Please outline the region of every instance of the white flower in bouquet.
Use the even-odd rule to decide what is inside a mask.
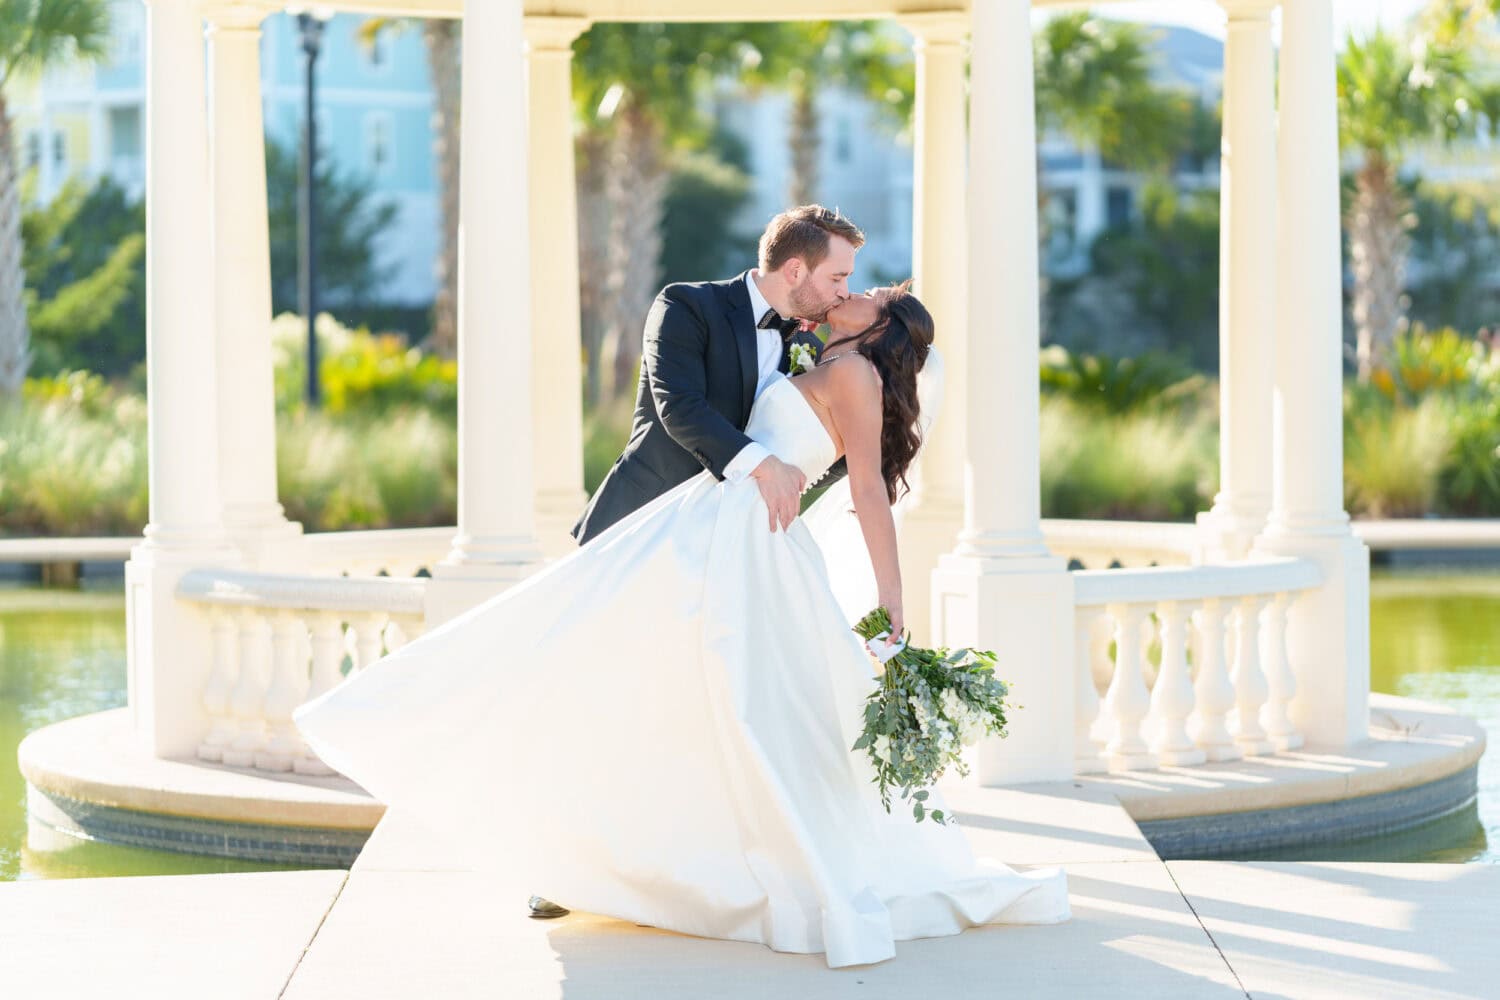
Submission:
[[[792,344],[788,351],[789,365],[791,374],[797,374],[809,371],[815,366],[815,355],[811,346],[804,343]]]
[[[924,649],[905,643],[887,659],[877,687],[865,703],[863,731],[851,749],[865,751],[875,767],[883,805],[889,810],[892,789],[899,790],[902,798],[910,800],[917,822],[929,817],[940,824],[949,820],[940,809],[927,810],[928,789],[951,765],[961,774],[968,774],[960,749],[991,735],[1005,736],[1007,687],[994,676],[995,653],[970,649]],[[868,642],[888,635],[892,624],[884,608],[875,610],[855,625],[854,631]]]

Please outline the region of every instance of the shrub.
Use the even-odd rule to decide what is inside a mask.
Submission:
[[[1044,392],[1108,414],[1122,414],[1153,406],[1176,406],[1193,400],[1205,381],[1194,376],[1190,368],[1171,355],[1152,353],[1126,357],[1070,352],[1057,344],[1042,349],[1040,377]]]
[[[1217,484],[1217,433],[1210,409],[1185,409],[1179,413],[1145,412],[1109,417],[1067,398],[1044,399],[1041,414],[1041,502],[1045,517],[1185,520],[1207,505]]]
[[[1352,399],[1364,395],[1364,404],[1346,407],[1345,434],[1345,481],[1346,501],[1349,512],[1370,517],[1416,516],[1432,511],[1437,498],[1441,475],[1451,450],[1452,436],[1441,402],[1430,399],[1415,407],[1371,405],[1368,394],[1353,393]]]
[[[456,414],[457,392],[457,363],[408,346],[403,336],[396,334],[372,334],[366,329],[349,329],[326,314],[319,315],[315,326],[319,350],[319,381],[323,407],[332,413],[359,411],[375,412],[402,405],[421,406]],[[273,321],[272,333],[276,371],[276,393],[279,409],[290,410],[300,405],[306,389],[306,327],[304,319],[293,314],[284,314]]]
[[[456,518],[457,436],[453,421],[416,408],[401,408],[379,416],[339,416],[302,410],[284,415],[278,422],[277,464],[279,493],[288,517],[302,522],[308,530],[323,530],[452,524]]]
[[[1389,400],[1412,405],[1432,394],[1460,397],[1490,396],[1500,391],[1500,354],[1491,351],[1483,341],[1462,335],[1452,328],[1443,328],[1430,331],[1418,325],[1397,335],[1394,341],[1389,364],[1373,371],[1371,381]]]
[[[0,511],[4,512],[0,533],[25,536],[42,534],[66,536],[139,533],[147,519],[146,405],[140,396],[124,395],[115,398],[99,390],[95,377],[70,377],[64,380],[31,380],[20,398],[0,405]]]

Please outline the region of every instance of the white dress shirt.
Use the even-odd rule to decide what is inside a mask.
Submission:
[[[766,375],[778,371],[784,344],[780,331],[776,329],[761,329],[757,326],[758,369],[756,390],[758,394],[765,383]],[[771,453],[761,445],[752,441],[743,448],[725,467],[724,474],[726,480],[737,483],[749,476]],[[758,324],[767,311],[773,309],[760,291],[755,278],[756,270],[750,270],[745,279],[751,303],[752,322]]]

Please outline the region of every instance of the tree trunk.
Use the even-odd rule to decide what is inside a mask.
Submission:
[[[609,207],[605,189],[609,170],[608,159],[609,139],[599,131],[589,131],[580,136],[577,146],[577,187],[581,336],[585,360],[584,403],[590,410],[598,405],[602,397],[602,351],[610,319],[605,281],[609,266]]]
[[[610,396],[615,399],[634,393],[641,352],[644,319],[659,285],[663,219],[668,178],[659,125],[633,103],[624,108],[612,134],[612,145],[605,185],[609,217],[608,264],[605,292],[610,319],[607,328],[607,352],[610,362]]]
[[[15,157],[12,124],[4,94],[0,94],[0,395],[13,395],[19,392],[30,365],[30,337],[24,296],[25,282],[21,228],[22,207],[19,186],[19,172]]]
[[[1357,332],[1357,363],[1360,382],[1368,381],[1372,371],[1384,361],[1402,319],[1402,303],[1411,221],[1406,199],[1398,187],[1395,168],[1382,158],[1371,155],[1356,175],[1355,193],[1347,219],[1354,284],[1352,312]]]
[[[803,82],[794,89],[790,120],[790,134],[791,174],[788,194],[791,206],[811,204],[817,200],[818,168],[821,137],[813,89],[804,74]]]
[[[440,238],[438,254],[434,265],[437,288],[434,301],[430,346],[439,353],[450,358],[456,353],[457,323],[458,232],[460,195],[461,20],[432,18],[424,21],[424,37],[434,89],[433,135],[434,155],[438,173],[440,209]]]

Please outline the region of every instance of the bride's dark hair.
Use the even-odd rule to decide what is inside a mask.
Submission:
[[[874,365],[883,382],[883,422],[881,440],[882,475],[892,505],[909,489],[906,473],[921,443],[917,425],[919,410],[916,377],[924,365],[934,337],[934,325],[931,315],[917,298],[910,293],[910,280],[876,291],[872,294],[880,310],[878,318],[865,330],[830,341],[822,351],[827,356],[841,345],[858,342],[856,350]]]

